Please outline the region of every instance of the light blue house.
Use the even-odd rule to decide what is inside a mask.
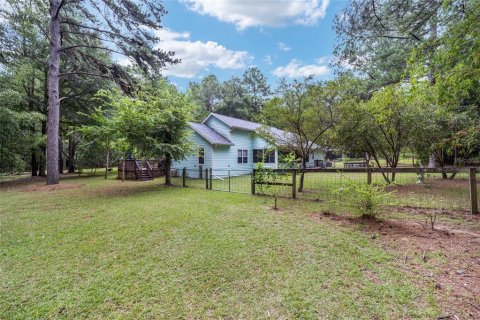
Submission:
[[[202,123],[189,123],[192,130],[191,140],[195,145],[198,152],[187,157],[183,160],[173,163],[177,170],[187,167],[187,176],[198,177],[199,173],[196,169],[203,170],[212,168],[214,175],[224,175],[228,171],[230,175],[240,175],[250,173],[263,158],[265,167],[276,168],[282,167],[279,163],[279,150],[285,149],[285,143],[292,134],[272,127],[266,127],[258,123],[230,117],[214,113],[210,113]],[[319,166],[320,161],[324,160],[324,151],[318,146],[308,157],[307,167]],[[258,131],[263,129],[268,130],[276,142],[270,142],[259,135]]]

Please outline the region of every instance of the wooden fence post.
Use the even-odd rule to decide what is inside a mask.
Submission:
[[[470,167],[470,176],[469,174],[470,180],[469,178],[470,186],[470,195],[471,213],[474,214],[478,214],[478,199],[477,195],[476,174],[476,168],[472,167],[471,169]]]
[[[255,180],[256,170],[254,169],[252,170],[251,179],[251,194],[254,195],[255,195],[256,192],[255,187],[256,187],[255,184]]]
[[[202,165],[199,165],[199,179],[202,179],[203,177],[203,169]]]
[[[296,170],[293,170],[292,177],[292,198],[295,199],[296,199],[296,191],[297,193],[296,186]]]
[[[372,169],[369,167],[367,170],[367,184],[370,185],[372,184]]]
[[[212,189],[213,183],[213,170],[214,169],[210,168],[210,172],[209,176],[210,182],[209,189],[212,190],[213,188]]]
[[[231,181],[230,170],[228,170],[228,191],[231,192]]]
[[[209,188],[208,169],[207,167],[205,170],[205,179],[206,187],[207,191]]]
[[[186,187],[186,168],[185,166],[182,170],[182,186],[185,187]]]

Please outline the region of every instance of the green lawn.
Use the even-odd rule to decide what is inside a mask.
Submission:
[[[123,183],[112,178],[106,181],[99,177],[72,177],[61,181],[73,188],[50,191],[40,183],[12,185],[0,185],[0,220],[1,226],[0,267],[0,319],[79,318],[198,318],[369,319],[395,319],[418,318],[430,319],[438,314],[429,294],[431,289],[414,286],[414,280],[397,269],[392,256],[373,243],[367,234],[326,221],[313,221],[308,215],[319,210],[319,203],[288,200],[281,200],[281,212],[270,210],[271,199],[240,194],[208,191],[194,188],[161,188],[159,180],[144,183],[131,181]]]

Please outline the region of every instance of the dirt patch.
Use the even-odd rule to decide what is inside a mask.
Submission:
[[[371,241],[379,244],[386,250],[395,253],[397,266],[402,270],[418,279],[419,285],[424,288],[431,288],[437,305],[447,319],[480,319],[480,233],[450,225],[437,225],[435,231],[414,221],[403,221],[366,219],[330,214],[317,213],[310,216],[318,221],[325,219],[332,220],[343,226],[359,228],[370,235]],[[375,278],[370,274],[366,274],[368,278]]]
[[[480,217],[471,215],[469,210],[465,209],[455,209],[433,208],[429,208],[414,206],[410,206],[388,206],[384,207],[389,211],[396,212],[402,211],[400,212],[405,212],[413,214],[423,214],[436,213],[441,215],[452,216],[457,216],[459,215],[467,219],[470,217],[478,218],[480,222]]]
[[[284,213],[284,211],[279,208],[276,209],[272,206],[265,206],[267,205],[263,206],[263,209],[269,212],[281,214],[282,213]]]
[[[384,208],[387,217],[394,217],[400,213],[407,214],[412,219],[418,219],[417,223],[427,226],[430,222],[429,216],[437,217],[435,227],[440,225],[439,219],[444,220],[443,223],[447,222],[456,224],[457,232],[469,233],[465,230],[470,230],[477,233],[480,232],[480,215],[471,215],[470,210],[452,209],[428,208],[409,206],[395,207],[389,206]],[[451,226],[445,225],[444,228],[451,228]]]
[[[79,188],[83,185],[79,184],[59,183],[61,184],[53,185],[33,185],[23,188],[22,191],[29,192],[36,192],[55,191],[59,190],[74,189]]]
[[[427,194],[431,196],[449,196],[452,191],[457,192],[464,192],[468,198],[469,181],[465,179],[456,179],[452,180],[448,179],[433,179],[428,182],[424,184],[391,184],[386,187],[387,191],[394,191],[399,195],[423,194]]]

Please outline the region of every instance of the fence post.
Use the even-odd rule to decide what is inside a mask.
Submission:
[[[186,168],[185,166],[182,170],[182,186],[185,187],[186,187]]]
[[[210,172],[209,176],[211,177],[209,177],[210,181],[209,189],[212,190],[213,180],[213,172],[212,168],[210,168]]]
[[[231,192],[231,181],[230,170],[228,170],[228,191]]]
[[[295,199],[296,199],[296,170],[293,170],[292,177],[292,198]]]
[[[372,184],[372,169],[369,167],[367,170],[367,184],[370,185]]]
[[[205,179],[206,187],[207,191],[209,189],[208,174],[208,168],[206,168],[205,171]]]
[[[201,179],[203,178],[202,174],[203,176],[203,169],[202,165],[199,165],[199,179]]]
[[[255,195],[256,192],[255,187],[255,180],[256,170],[254,169],[252,170],[251,181],[251,194],[254,195]]]
[[[474,214],[478,214],[478,199],[477,195],[476,174],[476,168],[472,167],[471,169],[470,167],[470,180],[469,178],[470,186],[470,193],[471,213]]]

